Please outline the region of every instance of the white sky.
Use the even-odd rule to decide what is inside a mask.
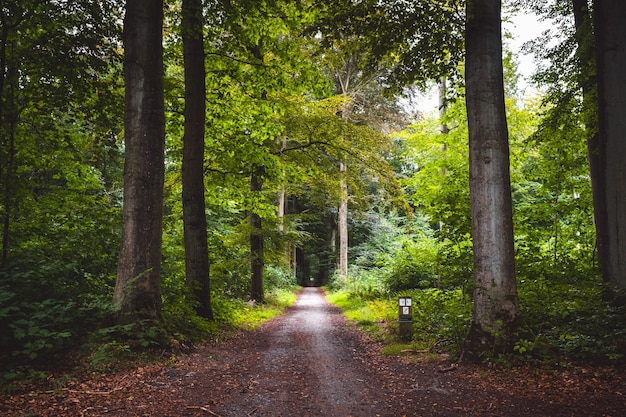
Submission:
[[[511,21],[503,23],[503,28],[513,33],[514,39],[508,41],[510,49],[516,54],[519,65],[518,69],[523,79],[520,86],[523,90],[529,78],[536,69],[536,65],[532,55],[522,53],[521,48],[524,43],[540,36],[543,32],[549,28],[551,23],[548,21],[540,21],[536,14],[529,13],[525,13],[512,16]]]

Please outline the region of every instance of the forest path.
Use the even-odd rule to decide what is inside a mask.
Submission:
[[[373,416],[386,414],[387,406],[382,402],[386,397],[362,356],[359,341],[345,328],[346,322],[340,310],[327,302],[320,288],[304,288],[293,306],[283,315],[253,334],[235,355],[241,357],[240,367],[243,372],[236,376],[239,380],[238,389],[226,401],[215,408],[215,412],[223,416],[349,416]]]
[[[300,292],[297,302],[282,315],[249,332],[240,332],[223,342],[207,343],[191,354],[181,355],[167,362],[112,372],[83,374],[67,379],[51,377],[45,384],[8,395],[0,394],[0,416],[17,417],[292,417],[428,417],[517,417],[626,416],[626,368],[585,364],[549,367],[480,365],[450,367],[447,361],[428,359],[421,355],[387,356],[381,354],[381,345],[371,340],[355,326],[348,323],[339,309],[327,303],[321,289],[305,288]]]

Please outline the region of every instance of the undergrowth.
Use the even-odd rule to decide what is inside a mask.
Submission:
[[[519,288],[521,319],[513,350],[508,356],[485,353],[485,361],[535,362],[544,364],[583,361],[607,363],[618,363],[626,358],[626,306],[619,306],[605,298],[606,288],[601,284],[560,282],[553,279],[549,286],[546,280],[535,279],[531,281],[521,280]],[[425,356],[444,353],[455,359],[461,356],[464,342],[471,322],[472,301],[470,296],[458,289],[444,290],[435,288],[408,290],[398,294],[386,293],[378,289],[369,293],[363,290],[363,286],[349,285],[349,289],[329,288],[328,300],[343,309],[345,316],[386,345],[382,351],[387,354],[414,352]],[[413,301],[413,337],[410,343],[401,342],[398,336],[398,295],[411,296]]]
[[[170,303],[163,307],[163,323],[143,322],[121,325],[106,325],[95,328],[78,343],[79,348],[71,349],[58,349],[49,353],[42,350],[32,350],[36,355],[27,360],[16,361],[23,351],[16,351],[8,358],[16,358],[12,363],[5,362],[0,370],[0,391],[9,392],[26,384],[41,382],[61,381],[67,379],[68,375],[85,371],[94,372],[109,372],[135,366],[139,363],[150,363],[170,360],[177,352],[184,352],[194,348],[197,343],[219,340],[238,330],[251,330],[279,315],[296,300],[298,288],[293,286],[286,288],[277,288],[267,291],[265,303],[256,303],[214,295],[212,301],[215,317],[215,321],[208,321],[195,315],[190,307],[183,303],[178,304]],[[103,303],[102,310],[107,310]]]

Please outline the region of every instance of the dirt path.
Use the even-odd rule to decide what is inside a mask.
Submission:
[[[481,416],[534,417],[591,416],[616,417],[626,415],[626,373],[623,368],[582,366],[569,366],[561,368],[462,366],[451,370],[445,362],[418,360],[418,357],[388,357],[380,354],[380,346],[370,340],[354,326],[348,324],[339,310],[326,302],[321,289],[305,288],[294,305],[282,316],[266,323],[255,331],[239,333],[224,343],[207,344],[193,354],[183,355],[167,364],[158,364],[119,373],[82,375],[80,379],[63,381],[50,380],[46,388],[32,389],[0,398],[0,415],[12,417],[193,417],[276,417],[280,416],[373,417]]]
[[[381,415],[387,411],[381,391],[358,352],[359,346],[358,341],[346,338],[342,328],[345,324],[341,312],[327,303],[320,289],[305,287],[296,303],[286,315],[268,325],[263,331],[256,334],[256,340],[250,340],[248,346],[242,346],[241,356],[252,360],[242,359],[241,364],[249,370],[242,380],[243,389],[231,396],[215,410],[221,415],[236,417],[250,415],[261,416],[352,416]]]

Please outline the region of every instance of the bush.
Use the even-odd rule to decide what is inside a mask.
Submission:
[[[520,340],[515,351],[526,356],[541,359],[548,359],[563,355],[574,359],[617,360],[624,358],[626,353],[626,307],[616,305],[604,298],[605,288],[600,282],[588,279],[584,282],[570,283],[559,278],[542,276],[532,280],[522,279],[519,286],[520,302],[523,324],[520,330]]]
[[[425,289],[408,292],[413,301],[414,332],[417,337],[428,345],[456,355],[460,354],[463,344],[470,326],[472,306],[471,300],[460,290]]]
[[[397,249],[392,256],[384,275],[384,282],[389,291],[394,292],[420,288],[427,288],[436,285],[437,278],[436,276],[437,244],[434,239],[423,236],[420,240],[405,239],[401,247]]]
[[[265,265],[265,289],[270,292],[277,289],[284,289],[288,290],[293,288],[296,284],[296,279],[294,275],[290,270],[276,266],[272,265]]]
[[[5,369],[39,360],[43,360],[52,355],[75,345],[102,324],[110,310],[110,300],[102,296],[88,295],[78,296],[72,300],[61,298],[35,298],[40,292],[25,294],[21,291],[13,291],[13,286],[0,286],[0,353],[0,359]],[[41,291],[42,295],[48,295],[46,291]]]

